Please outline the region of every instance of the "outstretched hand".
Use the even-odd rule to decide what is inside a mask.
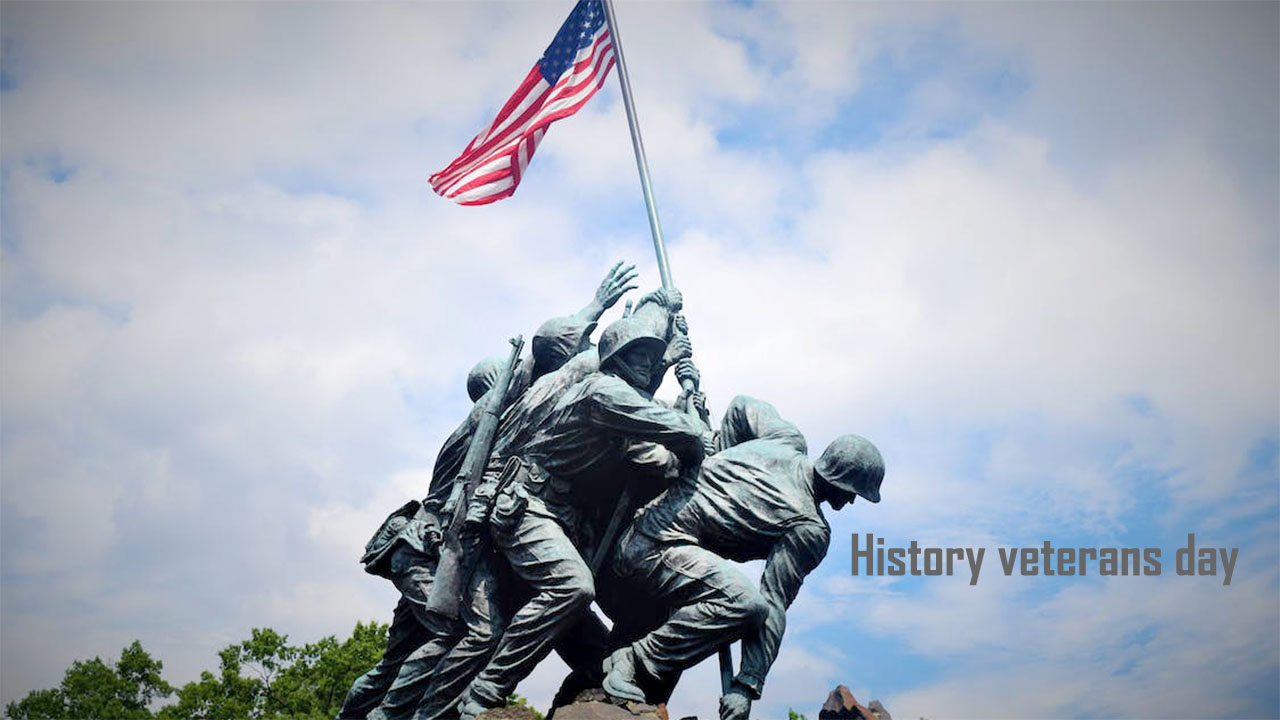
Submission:
[[[637,276],[634,265],[623,266],[623,261],[619,261],[610,270],[601,283],[595,294],[595,300],[604,311],[610,308],[628,291],[637,288],[636,284],[630,284]]]

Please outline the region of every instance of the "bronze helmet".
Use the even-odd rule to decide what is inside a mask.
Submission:
[[[638,342],[652,343],[660,354],[664,352],[667,344],[664,338],[658,335],[646,324],[633,316],[617,320],[606,327],[602,333],[598,349],[599,353],[600,367],[605,367],[609,360],[631,344]]]
[[[844,492],[858,495],[873,503],[880,502],[880,487],[885,471],[883,459],[875,445],[861,436],[851,434],[838,437],[828,445],[815,464],[815,470],[827,481]]]

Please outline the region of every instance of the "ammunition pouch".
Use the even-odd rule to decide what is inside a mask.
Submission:
[[[513,457],[508,460],[493,488],[493,498],[489,506],[489,522],[500,529],[507,530],[514,528],[521,518],[528,503],[529,495],[525,485],[535,480],[539,473],[538,467],[523,458]]]

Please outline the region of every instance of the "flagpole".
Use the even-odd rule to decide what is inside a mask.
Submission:
[[[632,98],[629,78],[617,26],[612,0],[601,0],[604,8],[608,27],[612,40],[619,80],[651,230],[662,286],[668,289],[674,288],[651,186],[647,162]],[[593,558],[592,569],[597,570],[602,562],[618,521],[630,501],[634,483],[627,483],[624,487],[616,510],[606,531],[605,540]],[[723,693],[728,694],[731,688],[733,676],[730,643],[726,643],[717,650]]]
[[[674,287],[671,277],[666,251],[652,190],[647,162],[632,98],[630,83],[614,12],[611,0],[602,0],[609,31],[612,38],[617,70],[641,183],[654,245],[662,287],[670,289]]]

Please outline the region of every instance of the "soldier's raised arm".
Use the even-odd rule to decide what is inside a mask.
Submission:
[[[609,271],[598,287],[592,300],[573,316],[585,322],[595,322],[627,292],[639,286],[631,284],[637,277],[634,264],[623,267],[623,261],[618,261]]]
[[[685,467],[696,467],[705,454],[706,444],[703,439],[706,434],[688,415],[655,403],[619,384],[614,386],[600,385],[588,400],[591,406],[591,418],[596,427],[636,440],[653,442],[664,446],[676,455]]]
[[[611,307],[627,292],[638,286],[630,284],[636,277],[633,265],[624,266],[620,260],[608,272],[588,304],[574,314],[550,318],[541,325],[534,334],[530,344],[533,362],[517,385],[520,393],[541,377],[557,370],[573,357],[590,348],[590,336],[603,312]]]

